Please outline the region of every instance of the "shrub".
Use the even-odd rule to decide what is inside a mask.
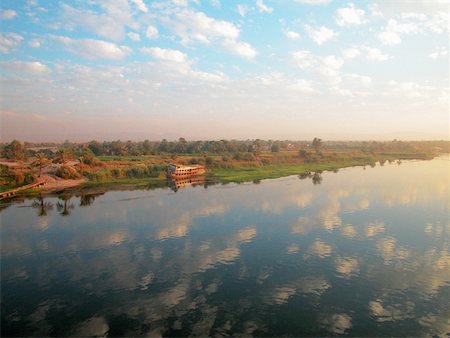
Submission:
[[[14,182],[17,186],[18,185],[23,183],[25,178],[22,172],[18,172],[14,173]]]
[[[0,184],[3,185],[7,185],[11,184],[15,182],[15,176],[10,170],[8,166],[1,164],[0,165]]]
[[[119,168],[113,168],[115,169],[111,169],[110,174],[111,172],[111,176],[113,176],[115,178],[119,178],[123,176],[123,173],[121,169]]]
[[[26,184],[30,184],[35,182],[36,180],[36,179],[35,175],[31,172],[26,172],[24,176],[24,183]]]
[[[76,170],[76,169],[70,166],[63,165],[56,170],[55,175],[64,179],[77,179],[81,177],[79,173]]]
[[[160,165],[150,165],[152,166],[148,166],[148,176],[151,177],[158,177],[162,171],[163,172],[165,169],[165,167]]]
[[[129,178],[141,178],[150,177],[153,173],[151,167],[141,166],[134,166],[125,169],[125,176]]]
[[[111,179],[112,175],[112,173],[108,170],[107,169],[105,170],[94,171],[86,172],[85,174],[88,178],[90,181],[99,182],[107,182]]]
[[[255,158],[253,154],[251,153],[244,153],[241,158],[243,159],[241,160],[248,161],[253,161]]]
[[[213,158],[209,156],[205,158],[205,165],[208,166],[214,166],[215,162],[214,158]]]

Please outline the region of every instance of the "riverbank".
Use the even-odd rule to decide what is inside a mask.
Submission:
[[[336,171],[342,168],[357,166],[373,166],[377,163],[382,165],[387,161],[396,161],[416,159],[432,159],[436,154],[416,153],[384,153],[372,154],[340,152],[326,152],[318,154],[313,154],[308,158],[300,158],[295,152],[284,152],[276,154],[268,152],[263,153],[249,161],[240,161],[230,160],[223,156],[212,156],[206,166],[207,172],[204,176],[207,184],[218,183],[236,183],[253,182],[268,179],[278,178],[291,175],[308,175],[312,173],[319,173],[325,171]],[[165,164],[169,162],[167,158],[162,156],[153,156],[132,158],[128,157],[122,159],[117,156],[113,158],[104,157],[100,158],[102,162],[100,166],[85,168],[84,177],[79,179],[63,179],[47,173],[40,178],[46,182],[42,188],[22,191],[20,195],[61,192],[68,190],[87,190],[92,189],[109,190],[125,186],[129,188],[146,189],[159,188],[168,186],[168,181],[164,173]],[[197,161],[198,157],[192,156],[180,156],[176,159],[177,163],[184,164]]]

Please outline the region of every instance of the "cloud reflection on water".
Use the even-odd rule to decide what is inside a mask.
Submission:
[[[46,216],[38,217],[34,208],[23,208],[19,214],[14,205],[3,210],[1,231],[2,279],[11,288],[14,283],[25,282],[36,290],[48,290],[49,286],[62,280],[69,287],[78,290],[82,297],[97,297],[105,302],[105,310],[92,313],[72,327],[72,334],[101,335],[110,327],[111,317],[105,316],[106,312],[148,325],[146,334],[183,333],[182,329],[190,325],[189,333],[201,335],[271,332],[266,313],[277,313],[284,308],[293,311],[299,306],[310,310],[325,329],[334,334],[350,334],[361,318],[382,323],[392,321],[400,325],[405,320],[414,320],[426,330],[438,327],[437,332],[448,330],[448,304],[437,311],[433,306],[450,286],[449,222],[441,217],[448,211],[448,188],[442,184],[444,169],[430,169],[436,176],[423,175],[432,162],[423,162],[421,166],[404,164],[400,167],[387,165],[363,171],[359,168],[343,170],[338,175],[324,173],[321,186],[293,178],[265,181],[257,185],[211,186],[206,190],[201,187],[189,188],[170,195],[164,190],[107,193],[81,209],[74,199],[66,202],[75,205],[67,218],[49,209]],[[365,312],[354,314],[342,302],[330,313],[315,313],[342,291],[342,282],[351,287],[360,283],[371,292],[371,298],[364,303]],[[38,301],[29,317],[30,324],[41,327],[40,335],[49,335],[52,329],[50,311],[65,311],[63,295],[45,291],[53,301]],[[251,311],[264,317],[238,319]],[[128,335],[139,335],[141,328],[129,327]],[[410,300],[405,297],[406,291],[417,295]],[[108,297],[116,297],[117,303],[108,303]],[[418,206],[430,212],[417,213]],[[409,188],[418,180],[417,190]],[[175,315],[177,322],[168,323]],[[421,308],[415,302],[425,302]]]

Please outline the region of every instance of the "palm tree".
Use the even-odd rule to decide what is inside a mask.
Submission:
[[[85,153],[81,154],[78,158],[78,159],[80,167],[80,172],[83,177],[83,166],[87,158],[87,154]]]
[[[36,153],[38,154],[34,154],[35,159],[31,164],[31,166],[40,168],[39,169],[39,172],[38,177],[41,177],[42,169],[45,165],[49,163],[49,161],[45,154],[41,153]]]
[[[73,153],[71,149],[67,148],[63,148],[59,150],[55,159],[55,162],[64,164],[73,158]]]

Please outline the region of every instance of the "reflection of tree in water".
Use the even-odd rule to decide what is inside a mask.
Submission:
[[[32,207],[38,209],[38,216],[46,216],[48,211],[53,209],[53,204],[49,202],[44,202],[44,200],[41,194],[37,197],[37,200],[32,203]]]
[[[67,194],[65,194],[58,197],[58,198],[63,201],[63,203],[59,202],[56,203],[57,208],[61,215],[66,216],[70,215],[70,210],[75,208],[73,203],[69,203],[72,196],[73,195]]]
[[[321,172],[315,172],[312,176],[312,181],[314,185],[316,185],[321,184],[322,180]]]
[[[92,205],[96,197],[104,195],[106,193],[104,191],[100,192],[83,192],[78,195],[77,193],[76,197],[80,197],[80,204],[79,204],[81,207],[88,206]]]
[[[311,172],[302,173],[298,175],[299,179],[303,180],[304,179],[311,178],[314,185],[320,184],[322,181],[322,175],[321,177],[322,171],[318,171],[312,174]]]
[[[80,195],[80,204],[78,204],[82,207],[87,206],[89,206],[94,202],[95,198],[99,195],[93,194],[83,194],[85,195]]]
[[[309,178],[311,177],[311,173],[309,172],[305,172],[307,173],[302,173],[298,175],[299,179],[303,180],[304,179]]]

